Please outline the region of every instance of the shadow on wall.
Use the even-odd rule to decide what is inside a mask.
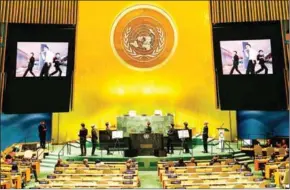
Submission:
[[[237,111],[237,119],[238,133],[238,137],[241,139],[256,139],[260,138],[261,139],[275,137],[289,137],[289,111]]]
[[[46,136],[47,141],[51,141],[51,132],[52,114],[50,113],[43,113],[39,114],[1,114],[0,120],[1,132],[1,151],[3,150],[12,144],[16,143],[25,142],[34,142],[39,141],[38,132],[38,127],[39,123],[43,120],[46,121],[47,125],[47,138]]]

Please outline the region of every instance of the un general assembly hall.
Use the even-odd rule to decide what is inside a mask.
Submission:
[[[0,144],[1,150],[0,175],[1,189],[289,189],[289,61],[290,53],[289,10],[290,4],[288,0],[231,0],[151,1],[47,0],[0,0]]]

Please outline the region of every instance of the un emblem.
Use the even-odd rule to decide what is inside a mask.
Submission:
[[[111,44],[115,54],[125,63],[132,68],[139,69],[150,69],[165,63],[175,50],[177,39],[177,33],[171,18],[164,10],[150,5],[137,5],[127,9],[120,14],[115,21],[112,29],[111,38]]]
[[[144,139],[149,139],[149,134],[144,134],[143,138],[144,136]]]

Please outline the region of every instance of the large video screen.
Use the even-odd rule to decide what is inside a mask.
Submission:
[[[4,69],[5,75],[5,86],[3,96],[3,112],[7,114],[42,113],[63,112],[69,111],[72,107],[73,78],[75,50],[75,25],[47,24],[23,24],[9,23],[7,29],[7,33],[5,53],[5,65]]]
[[[273,74],[272,52],[271,51],[271,39],[264,39],[262,40],[247,40],[225,41],[221,41],[220,44],[222,63],[222,71],[224,75],[242,75],[269,74]]]
[[[16,72],[16,77],[65,77],[67,73],[68,55],[68,43],[64,42],[17,42],[17,49]]]
[[[214,56],[215,74],[216,78],[217,106],[222,110],[265,110],[269,111],[276,110],[283,110],[287,109],[287,104],[288,98],[287,93],[286,74],[283,45],[283,41],[280,21],[274,21],[272,22],[223,23],[213,24],[213,36]]]

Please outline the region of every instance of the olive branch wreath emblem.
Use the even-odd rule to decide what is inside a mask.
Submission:
[[[157,57],[157,56],[164,48],[165,42],[165,38],[164,33],[161,28],[156,27],[157,32],[159,36],[159,40],[158,45],[154,51],[150,54],[144,55],[137,54],[135,50],[132,48],[131,47],[129,41],[129,36],[131,32],[132,27],[127,27],[124,34],[123,41],[124,47],[128,54],[134,58],[136,58],[141,59],[145,57],[146,58],[153,58]]]

